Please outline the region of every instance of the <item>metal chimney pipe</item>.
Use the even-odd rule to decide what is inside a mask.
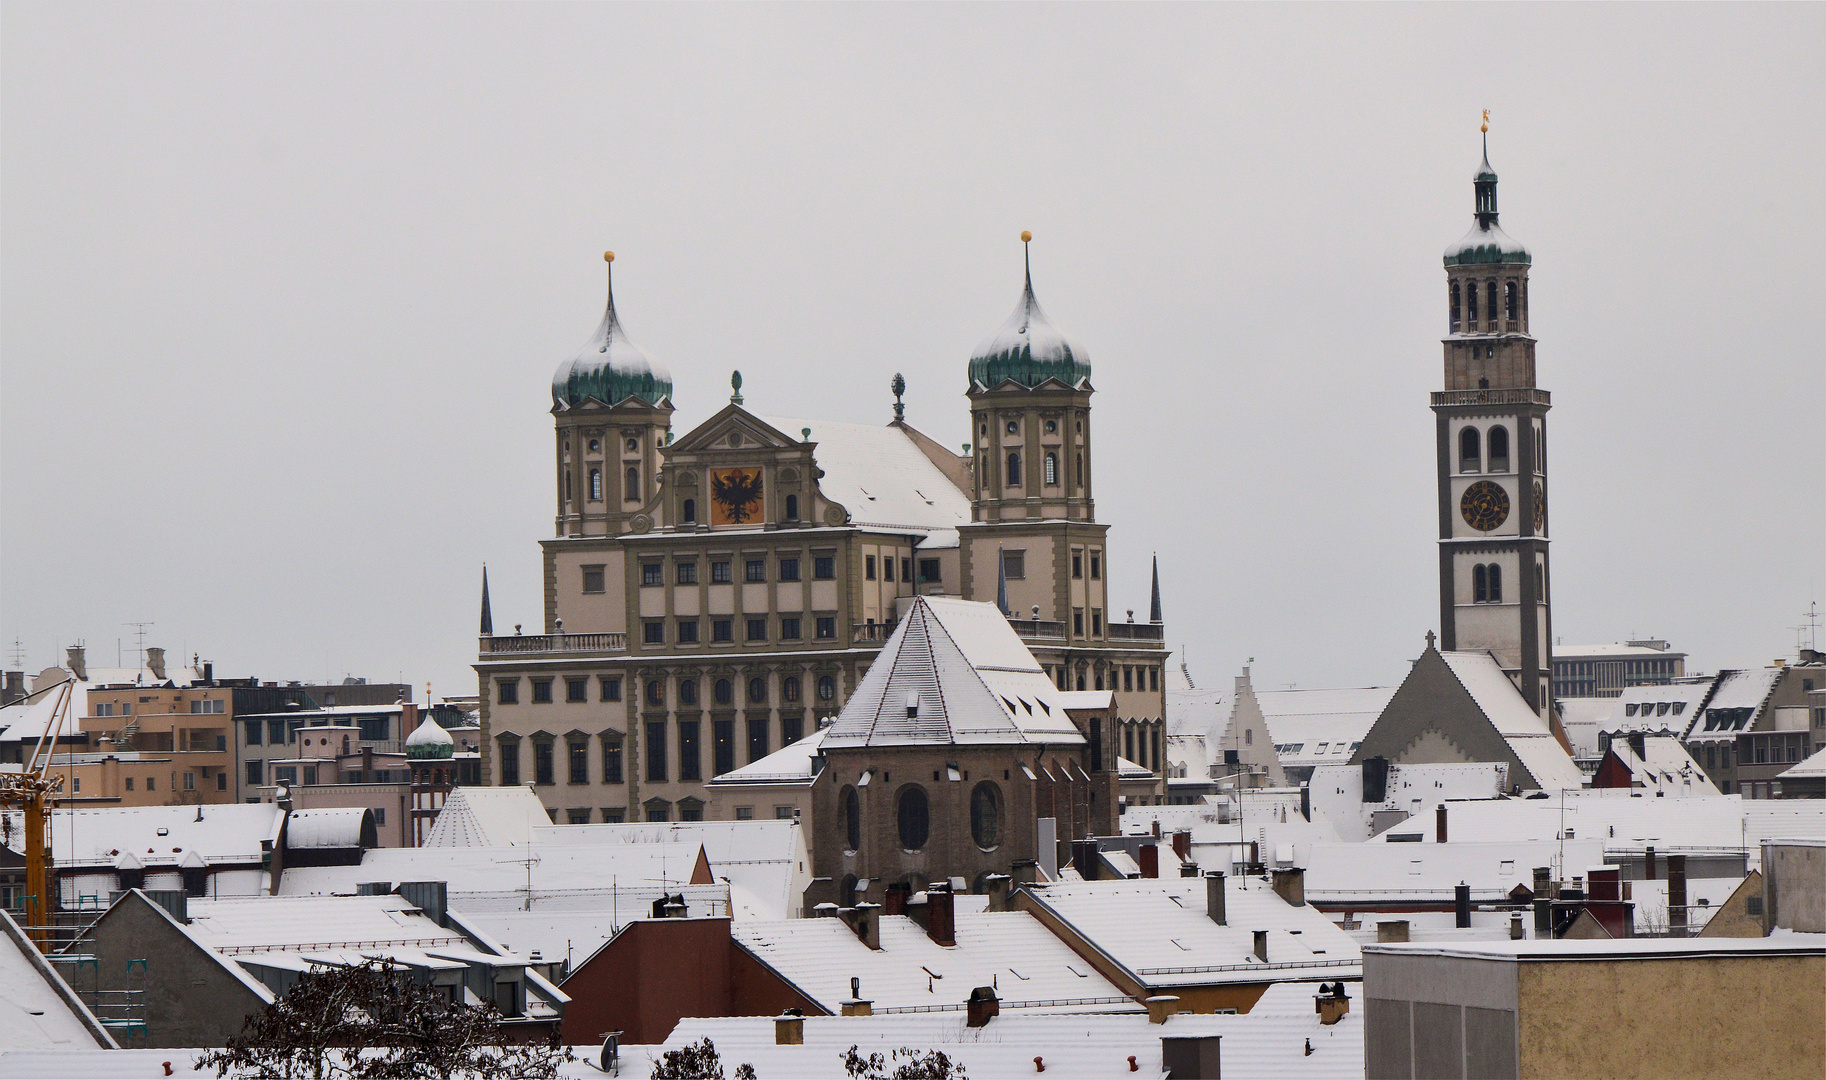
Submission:
[[[1471,921],[1470,887],[1462,881],[1455,888],[1455,902],[1456,924],[1457,928],[1470,928]]]

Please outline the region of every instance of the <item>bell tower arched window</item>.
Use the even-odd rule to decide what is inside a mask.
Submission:
[[[1481,437],[1477,428],[1468,426],[1461,430],[1459,440],[1460,472],[1481,472]]]
[[[1505,283],[1504,288],[1504,318],[1512,323],[1518,320],[1518,287],[1516,282],[1512,280]]]
[[[638,502],[641,498],[639,469],[635,466],[628,466],[624,474],[624,500],[630,502]]]
[[[1498,315],[1497,282],[1493,279],[1486,283],[1487,301],[1487,313],[1486,317],[1491,323],[1493,328]]]
[[[1021,460],[1019,452],[1011,452],[1007,454],[1006,465],[1006,486],[1013,487],[1022,487]]]
[[[589,501],[602,501],[602,485],[601,470],[592,468],[589,472]]]
[[[695,500],[690,498],[682,499],[681,510],[681,518],[684,523],[696,523],[696,513]]]
[[[1461,322],[1461,300],[1460,295],[1461,291],[1459,282],[1451,282],[1449,289],[1449,330],[1455,333],[1459,331]]]
[[[1473,326],[1478,318],[1478,291],[1475,282],[1466,282],[1466,317]]]
[[[1056,486],[1058,482],[1058,460],[1056,454],[1048,452],[1043,459],[1043,481],[1046,486]]]
[[[1488,564],[1488,603],[1501,603],[1503,599],[1502,592],[1502,581],[1501,566],[1497,564]]]
[[[1490,429],[1487,438],[1489,465],[1489,472],[1507,472],[1509,468],[1509,439],[1506,427],[1495,426]]]
[[[799,518],[798,501],[798,496],[795,494],[787,494],[784,501],[785,509],[785,516],[788,521],[795,521]]]
[[[1473,569],[1473,603],[1484,603],[1488,601],[1488,568],[1483,564],[1476,564]]]

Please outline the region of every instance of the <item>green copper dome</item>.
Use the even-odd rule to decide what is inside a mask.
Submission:
[[[1034,295],[1030,269],[1026,276],[1023,293],[1012,315],[996,333],[977,346],[969,363],[969,377],[972,385],[990,389],[1010,379],[1025,387],[1031,388],[1054,378],[1073,389],[1088,381],[1092,367],[1087,352],[1056,329],[1045,316]]]
[[[1498,225],[1496,190],[1498,179],[1488,160],[1486,144],[1484,158],[1474,179],[1475,203],[1475,222],[1471,230],[1458,242],[1445,251],[1443,260],[1446,267],[1469,265],[1500,264],[1531,265],[1531,256],[1525,247],[1507,235]]]
[[[552,393],[555,410],[567,410],[592,399],[611,406],[631,397],[653,406],[669,400],[673,388],[669,372],[632,343],[619,323],[613,301],[612,276],[607,305],[602,321],[590,339],[573,358],[561,364],[554,375]]]

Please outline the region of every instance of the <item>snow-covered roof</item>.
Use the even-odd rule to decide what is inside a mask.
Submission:
[[[573,358],[560,364],[555,372],[552,385],[554,407],[561,410],[583,405],[589,399],[611,406],[632,395],[654,405],[670,397],[673,388],[668,370],[631,342],[619,322],[610,291],[604,315],[595,331]]]
[[[1687,900],[1687,922],[1690,929],[1696,931],[1704,926],[1746,879],[1738,876],[1697,878],[1689,875],[1686,882]],[[1630,900],[1635,904],[1634,923],[1638,933],[1663,930],[1669,926],[1668,909],[1668,883],[1663,872],[1656,880],[1630,880]]]
[[[526,844],[533,828],[550,824],[550,818],[539,798],[528,788],[518,785],[503,787],[458,787],[451,792],[424,841],[424,847],[472,847]]]
[[[1826,777],[1826,748],[1822,748],[1790,768],[1779,774],[1778,779],[1785,780],[1796,780]]]
[[[541,854],[562,847],[624,850],[631,846],[672,845],[682,850],[695,845],[702,849],[714,879],[729,886],[733,914],[738,918],[784,918],[799,910],[805,888],[810,884],[807,831],[795,820],[772,819],[744,821],[717,821],[544,826],[534,830],[533,845]],[[621,857],[609,851],[604,852],[610,858]]]
[[[1505,233],[1495,222],[1475,223],[1461,240],[1445,249],[1443,257],[1445,266],[1471,264],[1500,263],[1528,263],[1532,259],[1526,248]]]
[[[1595,698],[1567,698],[1558,700],[1561,723],[1572,746],[1576,758],[1595,758],[1599,756],[1599,727],[1606,725],[1617,707],[1615,698]]]
[[[875,1013],[957,1004],[976,986],[996,986],[1004,1009],[1031,1008],[1110,1011],[1140,1010],[1139,1006],[1025,911],[955,915],[955,946],[938,946],[918,923],[906,916],[882,916],[879,921],[880,950],[871,950],[842,919],[830,918],[793,919],[768,922],[736,922],[731,933],[747,948],[831,1012],[851,996],[850,978],[861,979],[861,996],[872,1001]]]
[[[1032,900],[1068,926],[1078,936],[1121,966],[1138,982],[1150,987],[1355,977],[1360,959],[1358,944],[1312,906],[1290,906],[1262,880],[1238,876],[1226,881],[1226,923],[1220,926],[1207,915],[1206,881],[1199,878],[1136,879],[1055,884],[1025,891]],[[1268,931],[1268,962],[1264,964],[1253,953],[1254,931]]]
[[[1626,735],[1619,733],[1612,738],[1608,750],[1630,774],[1632,786],[1639,786],[1649,791],[1674,796],[1711,796],[1721,793],[1679,739],[1671,736],[1647,736],[1643,738],[1643,754],[1638,756]]]
[[[264,840],[275,840],[282,811],[271,803],[227,804],[59,809],[52,812],[51,846],[54,863],[64,867],[79,866],[114,867],[119,852],[131,850],[147,869],[174,869],[188,852],[195,852],[212,865],[261,863]],[[6,812],[19,827],[18,811]]]
[[[1736,795],[1687,798],[1656,798],[1640,791],[1595,789],[1554,794],[1546,798],[1448,801],[1448,834],[1452,843],[1554,840],[1561,836],[1562,820],[1569,839],[1600,839],[1609,852],[1639,852],[1651,845],[1664,852],[1681,848],[1740,851],[1764,839],[1787,836],[1826,837],[1826,800],[1746,800]],[[1433,813],[1422,813],[1402,826],[1372,839],[1371,843],[1387,842],[1389,835],[1419,832],[1425,844],[1435,842]]]
[[[917,596],[826,735],[825,748],[872,745],[965,744],[1042,742],[1052,744],[1083,742],[1068,714],[1061,694],[994,605],[951,598]]]
[[[1190,736],[1215,737],[1223,728],[1230,699],[1229,692],[1215,689],[1169,689],[1165,690],[1165,728],[1167,736]]]
[[[743,767],[721,774],[709,781],[711,788],[745,784],[796,785],[810,784],[814,777],[813,766],[828,728],[821,728],[811,734]]]
[[[969,379],[976,385],[991,389],[1010,379],[1023,386],[1035,387],[1052,378],[1069,387],[1077,387],[1087,381],[1091,373],[1091,365],[1085,349],[1054,327],[1037,302],[1029,274],[1016,308],[996,332],[977,345],[969,363]]]
[[[589,846],[552,847],[380,848],[366,850],[360,865],[293,867],[284,871],[279,895],[300,897],[356,894],[357,886],[365,882],[446,881],[451,908],[471,912],[524,909],[528,903],[558,909],[609,906],[609,889],[624,887],[676,888],[691,882],[702,848],[696,844],[656,843],[613,847]]]
[[[0,1047],[16,1050],[39,1049],[113,1048],[114,1043],[91,1013],[5,910],[0,908]]]
[[[623,886],[594,892],[586,909],[556,908],[538,904],[533,910],[473,910],[462,907],[451,908],[464,925],[483,932],[506,948],[524,957],[538,951],[541,962],[552,963],[568,959],[574,967],[589,958],[631,920],[650,917],[653,902],[664,896],[683,895],[687,917],[728,915],[724,885]]]
[[[1699,709],[1718,681],[1716,676],[1683,679],[1666,684],[1627,687],[1618,698],[1588,700],[1608,701],[1611,709],[1603,721],[1604,731],[1659,731],[1665,729],[1683,733],[1699,714]]]
[[[1478,651],[1440,651],[1440,657],[1531,776],[1535,786],[1543,790],[1584,787],[1586,777],[1551,732],[1546,721],[1536,714],[1490,653]]]
[[[1579,660],[1621,658],[1667,658],[1684,657],[1686,653],[1669,649],[1629,643],[1607,643],[1590,645],[1554,645],[1553,654],[1556,661],[1574,659]]]
[[[1722,672],[1716,688],[1703,708],[1691,717],[1685,738],[1690,741],[1734,741],[1738,733],[1750,729],[1783,672],[1782,668],[1767,667],[1755,669]]]
[[[1642,937],[1617,939],[1531,938],[1463,943],[1387,944],[1364,946],[1364,954],[1443,956],[1501,960],[1601,958],[1606,959],[1665,959],[1686,956],[1718,956],[1763,954],[1826,955],[1826,935],[1788,932],[1761,938],[1697,938]]]
[[[1532,869],[1539,866],[1574,867],[1567,876],[1604,861],[1605,841],[1593,838],[1562,842],[1550,840],[1455,842],[1444,844],[1402,843],[1319,843],[1310,845],[1306,858],[1305,892],[1307,900],[1334,906],[1397,899],[1419,901],[1450,900],[1458,883],[1470,885],[1474,902],[1491,902],[1507,896],[1517,885],[1532,888]],[[1409,831],[1399,825],[1388,831],[1397,834]]]
[[[1253,690],[1283,766],[1301,767],[1345,763],[1381,714],[1396,690],[1392,687],[1265,690]]]
[[[823,474],[817,482],[821,494],[849,510],[850,524],[913,532],[953,530],[971,520],[970,500],[902,430],[892,426],[760,416],[765,423],[794,438],[810,427],[816,464]]]
[[[297,810],[291,814],[286,825],[286,845],[288,849],[329,848],[356,848],[362,845],[364,823],[371,816],[371,811],[362,807],[325,807]]]

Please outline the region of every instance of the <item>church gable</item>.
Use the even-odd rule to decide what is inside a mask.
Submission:
[[[1539,786],[1489,718],[1435,649],[1430,647],[1421,656],[1367,734],[1351,761],[1356,764],[1369,757],[1383,757],[1396,764],[1472,762],[1499,762],[1507,765],[1510,785],[1531,788]]]
[[[737,404],[732,403],[671,444],[667,450],[673,455],[726,450],[756,450],[796,448],[802,446],[796,434],[782,432]]]

